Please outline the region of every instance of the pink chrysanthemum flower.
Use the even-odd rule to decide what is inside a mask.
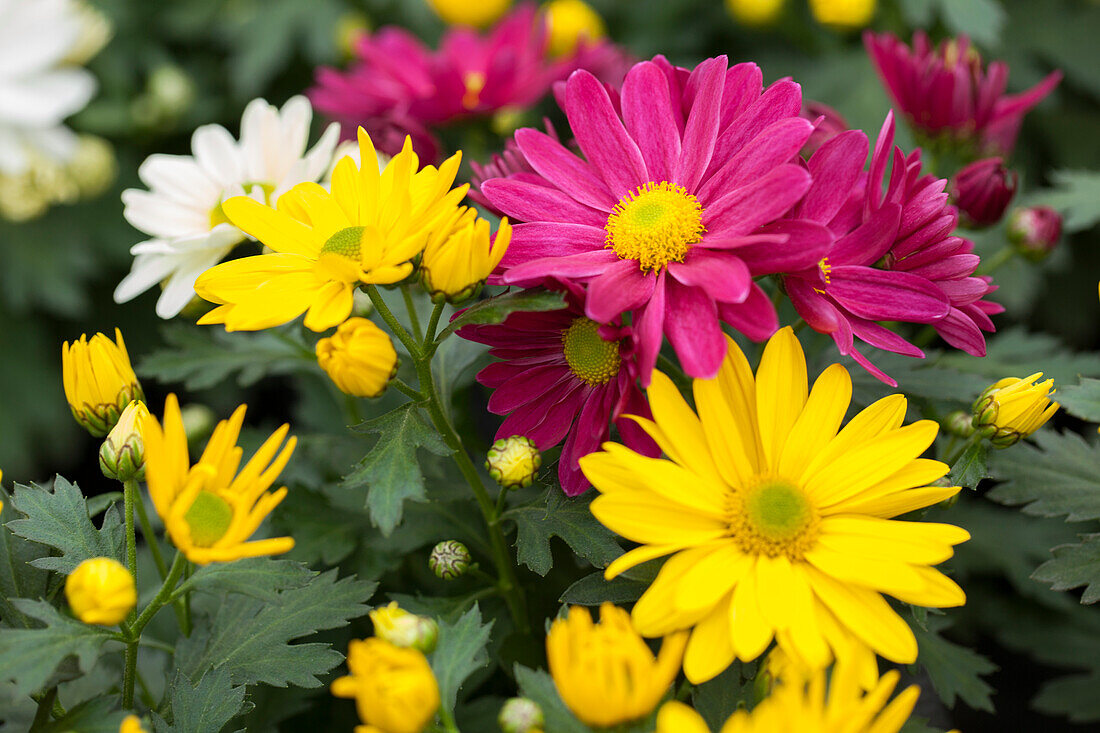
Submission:
[[[521,173],[482,182],[481,194],[517,224],[497,282],[526,285],[559,280],[587,285],[586,317],[603,324],[630,310],[642,382],[647,384],[666,334],[687,374],[709,379],[717,372],[726,350],[720,318],[754,339],[766,338],[777,329],[776,311],[752,277],[810,267],[825,255],[832,240],[826,228],[814,222],[777,222],[808,190],[811,178],[802,165],[790,164],[813,130],[810,122],[799,117],[802,96],[798,84],[783,79],[763,92],[761,71],[751,63],[727,68],[726,57],[708,59],[692,70],[675,68],[662,57],[635,65],[626,76],[621,93],[611,92],[592,75],[579,70],[569,78],[564,91],[564,109],[583,158],[533,128],[517,130],[514,140],[535,173]]]
[[[510,138],[506,142],[503,151],[492,155],[489,161],[483,164],[476,161],[469,161],[473,171],[468,197],[480,206],[500,217],[504,215],[481,193],[480,186],[486,180],[531,174],[537,178],[537,174],[525,158],[514,138]],[[560,143],[558,135],[549,119],[544,119],[544,128],[548,136]]]
[[[361,37],[355,47],[358,60],[347,72],[325,67],[317,70],[316,85],[308,94],[315,107],[335,119],[347,122],[352,130],[362,125],[383,152],[396,154],[406,132],[412,136],[417,154],[430,161],[436,158],[440,148],[431,128],[465,118],[484,115],[509,107],[530,107],[548,92],[552,83],[565,77],[583,61],[611,69],[612,51],[602,48],[610,43],[584,44],[573,54],[559,59],[550,58],[545,18],[529,3],[517,7],[484,36],[469,27],[453,26],[444,33],[437,52],[403,29],[389,26]],[[402,128],[400,140],[390,132]]]
[[[591,486],[579,468],[579,458],[599,449],[610,433],[610,421],[614,421],[624,443],[647,456],[660,455],[656,446],[638,425],[624,414],[652,417],[649,406],[636,381],[637,374],[629,328],[615,325],[599,325],[584,315],[582,290],[567,292],[567,308],[558,311],[511,313],[502,324],[466,326],[457,332],[463,338],[492,346],[489,353],[501,360],[481,369],[476,380],[494,390],[487,406],[494,414],[507,415],[496,434],[497,439],[521,434],[533,440],[541,452],[565,440],[557,470],[563,491],[571,497],[582,493]]]
[[[1054,71],[1038,84],[1023,93],[1012,95],[1005,94],[1009,69],[1004,62],[994,61],[984,69],[980,55],[964,35],[933,47],[924,31],[915,32],[911,48],[892,34],[875,34],[868,31],[863,35],[865,46],[889,94],[914,129],[933,137],[944,135],[974,143],[977,155],[1011,155],[1024,115],[1056,87],[1062,76],[1061,71]]]
[[[958,222],[958,211],[948,203],[944,180],[921,174],[920,150],[906,156],[893,145],[894,123],[890,112],[879,135],[868,172],[864,168],[869,143],[862,131],[847,131],[824,143],[807,163],[814,179],[810,189],[790,216],[826,224],[837,238],[833,248],[816,266],[784,276],[784,286],[797,311],[814,330],[831,335],[842,354],[849,355],[879,379],[896,387],[896,383],[868,360],[854,345],[855,338],[886,351],[921,358],[924,352],[893,331],[879,324],[880,320],[931,324],[948,343],[976,355],[985,355],[984,331],[995,330],[989,316],[1003,309],[981,299],[994,289],[987,278],[972,276],[979,262],[970,241],[953,235]],[[891,176],[883,191],[883,179],[891,154],[893,158]]]

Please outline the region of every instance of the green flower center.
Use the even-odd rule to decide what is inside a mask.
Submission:
[[[318,263],[327,277],[334,280],[346,282],[353,282],[359,279],[360,275],[361,251],[365,226],[353,226],[342,229],[331,235],[321,248],[318,258]]]
[[[811,546],[816,534],[817,518],[814,508],[806,494],[800,487],[783,479],[768,477],[736,494],[731,506],[730,523],[732,534],[745,553],[762,554],[772,557],[783,555],[796,560]]]
[[[649,182],[621,198],[606,222],[606,247],[612,248],[620,259],[636,259],[642,270],[657,271],[672,261],[682,262],[691,246],[699,242],[705,232],[702,218],[703,210],[697,199],[682,186],[665,182]]]
[[[211,547],[226,534],[231,524],[234,513],[232,508],[227,501],[213,493],[206,491],[201,491],[185,514],[184,519],[190,527],[192,543],[200,547]]]
[[[598,334],[599,324],[585,317],[578,317],[562,334],[564,356],[571,370],[576,376],[590,385],[595,386],[606,384],[618,373],[621,362],[618,341],[606,341]]]

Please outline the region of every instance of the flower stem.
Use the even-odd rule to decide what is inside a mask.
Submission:
[[[55,685],[49,689],[39,700],[35,715],[29,729],[31,732],[40,730],[49,722],[51,710],[56,699],[57,693],[57,689]]]
[[[425,337],[425,353],[433,353],[437,345],[435,342],[435,336],[438,325],[445,303],[441,301],[435,304],[434,308],[429,320]]]
[[[414,401],[421,402],[425,399],[424,395],[409,385],[399,378],[395,378],[391,380],[390,384]]]
[[[408,313],[413,335],[421,342],[424,338],[414,300],[406,283],[400,286]]]
[[[1016,249],[1011,245],[1007,245],[991,257],[981,263],[976,272],[977,275],[989,275],[1013,259],[1016,254]]]
[[[127,567],[137,587],[136,539],[134,522],[135,504],[135,496],[137,492],[137,482],[131,479],[123,482],[124,494],[124,508],[126,541]],[[136,668],[138,645],[138,641],[135,639],[126,645],[124,656],[124,676],[122,706],[130,710],[133,706],[134,679]],[[131,622],[135,619],[136,610],[131,610],[128,617]]]
[[[140,491],[135,488],[134,495],[134,505],[141,525],[143,536],[148,544],[160,577],[163,581],[168,576],[168,569],[162,554],[157,537],[145,508],[143,498]],[[190,633],[190,616],[187,597],[174,601],[173,608],[182,633],[187,637]]]
[[[126,648],[122,697],[122,706],[127,709],[133,709],[137,654],[142,630],[162,607],[167,603],[172,591],[179,580],[187,563],[184,554],[177,552],[175,559],[160,589],[157,594],[131,625],[120,625],[129,637]]]
[[[415,360],[419,360],[421,355],[421,349],[420,345],[398,320],[389,308],[375,285],[366,285],[366,291],[376,310],[390,328],[392,332],[402,343],[410,355]]]
[[[452,713],[443,706],[440,709],[440,719],[445,733],[460,733]]]

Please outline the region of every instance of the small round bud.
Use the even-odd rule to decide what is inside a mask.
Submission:
[[[429,559],[429,566],[434,574],[439,578],[445,580],[452,580],[464,575],[469,568],[472,558],[465,545],[455,540],[448,540],[439,543],[432,549]]]
[[[131,401],[122,413],[117,424],[111,430],[99,451],[99,461],[101,470],[106,477],[121,481],[144,480],[145,468],[144,447],[142,435],[143,425],[150,414],[144,403],[139,401]]]
[[[386,606],[379,607],[371,611],[369,615],[374,626],[375,635],[398,647],[417,649],[426,655],[435,649],[438,638],[438,625],[433,619],[410,613],[398,607],[397,602],[392,602]]]
[[[594,9],[582,0],[551,0],[542,7],[546,18],[548,37],[548,50],[552,56],[560,57],[572,54],[582,42],[593,43],[605,37],[607,32],[603,19]]]
[[[65,586],[66,597],[75,616],[86,624],[114,625],[124,620],[136,604],[137,598],[134,578],[122,564],[112,558],[98,557],[83,561],[67,578]]]
[[[952,412],[948,415],[943,426],[947,432],[960,437],[968,437],[973,434],[974,430],[972,422],[972,416],[968,413],[961,410]]]
[[[108,141],[93,135],[82,135],[78,140],[76,149],[67,166],[68,174],[79,190],[81,197],[91,198],[104,192],[113,182],[117,175],[117,163],[113,149]]]
[[[527,698],[515,697],[507,700],[502,707],[498,717],[498,722],[503,733],[527,733],[534,730],[543,728],[545,720],[541,707],[534,701]]]
[[[509,489],[529,486],[534,480],[541,465],[541,456],[535,443],[525,436],[514,435],[508,438],[497,440],[487,453],[486,468],[493,479],[504,488]]]
[[[1041,261],[1058,246],[1062,231],[1062,216],[1055,210],[1047,206],[1024,207],[1014,210],[1010,216],[1007,231],[1008,238],[1020,254],[1032,261]]]
[[[999,221],[1003,216],[1016,191],[1018,179],[1017,173],[1006,168],[999,157],[994,157],[976,161],[959,170],[947,185],[952,202],[958,207],[963,224],[968,227],[975,228],[987,227]]]
[[[398,358],[391,339],[388,334],[372,322],[364,318],[352,317],[340,324],[332,336],[321,339],[315,347],[318,363],[338,388],[349,395],[372,398],[380,396],[397,372]]]

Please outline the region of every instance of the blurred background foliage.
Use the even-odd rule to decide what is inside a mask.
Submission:
[[[174,324],[166,329],[154,314],[155,292],[122,307],[113,304],[110,293],[129,268],[129,247],[144,238],[124,221],[119,193],[138,184],[136,168],[152,152],[190,153],[190,134],[200,123],[219,122],[236,135],[242,109],[256,95],[278,105],[311,85],[315,66],[345,64],[348,36],[356,29],[398,23],[433,44],[444,27],[422,0],[178,0],[92,0],[112,22],[115,36],[87,66],[99,81],[99,93],[69,126],[108,139],[118,160],[118,176],[112,188],[94,200],[56,207],[26,223],[0,220],[0,461],[7,480],[44,480],[56,472],[79,481],[90,494],[108,483],[97,475],[94,443],[69,416],[60,376],[60,343],[86,333],[121,327],[138,369],[178,383],[145,381],[151,405],[160,405],[167,388],[179,389],[223,414],[244,395],[262,417],[317,425],[342,419],[320,380],[257,379],[248,364],[263,360],[266,374],[316,369],[265,335],[232,337]],[[1039,367],[1073,384],[1078,376],[1100,376],[1094,352],[1100,344],[1098,223],[1100,211],[1100,3],[1080,0],[882,0],[870,27],[907,36],[923,27],[936,39],[966,33],[976,41],[987,59],[1002,58],[1011,66],[1010,92],[1030,87],[1055,67],[1067,75],[1053,95],[1027,116],[1012,164],[1021,174],[1022,203],[1050,203],[1066,215],[1066,235],[1055,255],[1038,265],[1017,259],[996,272],[1006,313],[995,319],[1004,336],[992,340],[987,362],[953,354],[949,366],[986,380]],[[980,712],[994,709],[1014,730],[1077,730],[1065,720],[1100,720],[1100,622],[1095,609],[1028,577],[1050,556],[1050,548],[1097,529],[1095,515],[1053,510],[1019,512],[970,495],[951,512],[974,536],[953,562],[971,601],[955,618],[954,638],[982,652],[976,656],[938,636],[933,622],[923,643],[942,652],[943,667],[934,679],[941,697],[956,696],[963,702],[953,722],[965,730],[1005,729]],[[610,37],[643,59],[659,52],[687,67],[714,53],[759,63],[768,82],[788,76],[802,84],[805,98],[825,102],[874,137],[890,104],[855,31],[842,32],[816,24],[803,0],[787,0],[780,19],[764,28],[739,25],[720,0],[589,0],[607,21]],[[338,563],[355,547],[356,520],[333,502],[328,518],[313,512],[309,528],[293,523],[301,559]],[[302,453],[347,466],[362,454],[361,446],[306,441]],[[1005,246],[1004,223],[977,236],[979,252],[988,255]],[[291,480],[324,492],[325,478],[310,474],[310,461],[297,460]],[[920,387],[919,364],[889,369],[904,389]],[[281,514],[287,517],[321,494],[294,493]],[[455,344],[455,375],[479,355]],[[177,365],[171,355],[183,345],[204,359]],[[989,468],[994,477],[1011,476],[1021,462],[1017,460]],[[473,422],[486,423],[476,394],[469,397]],[[1058,425],[1094,432],[1064,415]],[[898,143],[911,150],[912,139],[901,125]],[[560,120],[548,99],[538,111]],[[356,558],[356,569],[386,560]],[[482,141],[485,150],[467,150],[476,158],[495,149]],[[407,511],[425,513],[433,505],[415,504]]]

